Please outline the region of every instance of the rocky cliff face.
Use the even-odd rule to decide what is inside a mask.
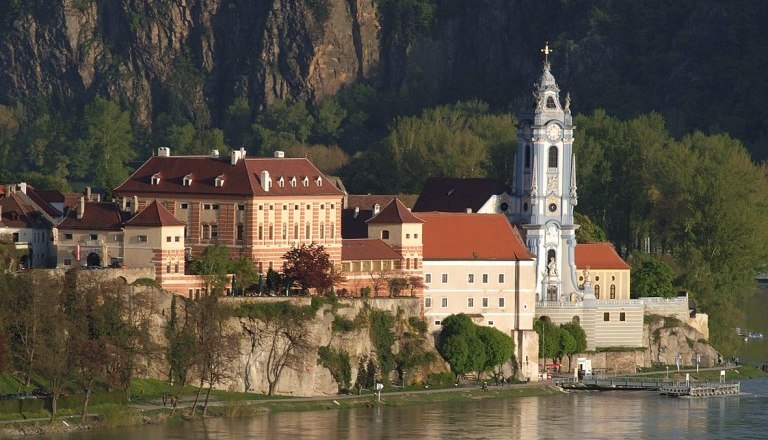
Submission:
[[[131,101],[135,108],[134,116],[138,122],[148,125],[155,105],[182,96],[186,114],[203,123],[220,114],[235,98],[246,97],[255,109],[278,98],[311,101],[334,93],[344,85],[368,76],[378,64],[379,44],[377,15],[373,0],[274,0],[268,1],[230,0],[50,0],[45,2],[33,2],[10,20],[13,26],[0,32],[0,102],[19,97],[45,96],[84,99],[95,94]]]

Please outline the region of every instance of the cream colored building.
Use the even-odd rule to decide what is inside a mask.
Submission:
[[[518,233],[509,223],[504,215],[496,214],[422,213],[417,214],[424,222],[424,314],[433,332],[439,332],[442,320],[449,315],[463,313],[471,317],[476,324],[494,327],[513,337],[516,347],[515,359],[518,363],[521,377],[536,380],[538,371],[538,338],[533,328],[536,282],[534,257],[526,249]]]

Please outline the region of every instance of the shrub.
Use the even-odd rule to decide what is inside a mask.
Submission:
[[[408,321],[410,326],[421,334],[425,334],[428,330],[428,325],[427,321],[421,318],[413,316],[415,317],[409,317]]]
[[[330,370],[332,376],[336,381],[339,387],[339,391],[350,388],[351,374],[351,368],[349,360],[349,356],[347,352],[343,350],[336,351],[336,350],[328,346],[318,348],[318,364],[322,365]]]

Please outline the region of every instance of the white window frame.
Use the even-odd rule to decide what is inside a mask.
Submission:
[[[441,308],[447,308],[448,306],[448,298],[446,297],[442,297],[441,300]]]

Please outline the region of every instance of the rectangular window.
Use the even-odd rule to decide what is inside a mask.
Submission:
[[[263,240],[263,226],[260,225],[258,228],[258,240]]]
[[[441,321],[439,320],[435,320],[434,323],[435,326],[439,326],[441,325]]]
[[[73,234],[71,233],[65,233],[64,235],[64,239],[67,240],[72,240],[73,238]]]
[[[240,241],[242,241],[244,238],[244,225],[241,223],[237,225],[236,235],[236,239]]]
[[[505,281],[505,275],[502,273],[501,272],[498,276],[498,280],[499,284],[503,284]]]
[[[488,274],[483,274],[482,277],[482,282],[483,284],[487,284],[489,279]]]
[[[240,211],[244,211],[245,209],[245,205],[243,204],[238,204],[237,206],[237,210]]]
[[[626,321],[626,313],[624,312],[620,312],[620,321]]]
[[[427,273],[426,275],[425,273],[425,284],[430,284],[432,281],[431,273]]]
[[[610,314],[609,312],[605,312],[603,318],[605,322],[610,321]]]
[[[490,320],[488,322],[488,326],[492,326],[491,327],[494,325],[494,321]]]
[[[174,272],[175,273],[179,273],[179,263],[175,263]]]
[[[406,259],[406,269],[410,269],[410,260],[411,262],[410,258],[406,258],[405,261]]]
[[[98,234],[90,234],[90,240],[98,240]]]
[[[210,210],[212,209],[212,205],[208,203],[204,203],[203,206],[203,210]]]
[[[204,239],[209,239],[211,238],[210,231],[210,225],[205,224],[203,225],[202,226],[202,231],[201,238]]]
[[[448,298],[444,297],[441,300],[441,307],[446,308],[448,307]]]
[[[410,233],[406,234],[406,239],[410,239],[410,234],[408,234]]]
[[[425,308],[430,308],[432,305],[432,299],[430,297],[426,297],[428,298],[425,298]]]
[[[72,260],[68,258],[66,259],[64,259],[64,265],[67,266],[71,266],[72,264]]]
[[[218,237],[218,225],[211,225],[211,239],[217,239]]]
[[[473,308],[474,306],[474,298],[470,297],[468,298],[467,299],[467,307],[469,308]]]
[[[470,284],[474,283],[474,274],[468,274],[468,281],[466,281]]]
[[[259,212],[260,211],[263,211],[264,210],[264,206],[260,204],[258,207]]]
[[[271,225],[269,227],[269,240],[273,240],[274,238],[274,227],[275,226]]]
[[[166,273],[171,273],[171,264],[168,264],[166,268]]]
[[[212,210],[217,210],[219,209],[219,205],[217,204],[212,204]]]
[[[499,298],[498,299],[498,303],[500,308],[504,308],[505,306],[505,298],[501,297]]]
[[[180,243],[180,236],[175,236],[174,239],[174,241],[178,243],[179,241]]]
[[[448,281],[448,274],[442,274],[441,279],[442,283],[447,283]]]
[[[170,236],[166,236],[166,242],[170,243],[171,241],[172,243],[172,237]]]
[[[488,306],[488,298],[486,297],[487,298],[482,298],[482,306],[483,308],[487,308]]]
[[[187,203],[180,203],[180,208],[181,210],[185,210],[189,209],[189,204]]]
[[[137,241],[140,243],[145,243],[149,240],[148,239],[146,235],[141,235],[137,236]]]

